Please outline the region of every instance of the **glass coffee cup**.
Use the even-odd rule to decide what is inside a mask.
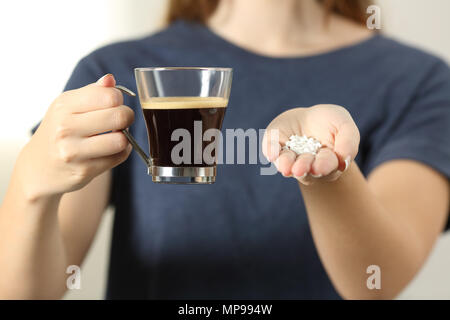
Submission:
[[[156,68],[135,68],[135,74],[139,98],[146,125],[148,136],[150,156],[146,155],[127,131],[123,131],[132,145],[146,163],[153,182],[162,183],[191,184],[210,184],[215,182],[217,169],[217,155],[220,142],[220,131],[227,107],[231,88],[232,76],[232,68],[219,68],[160,67]],[[115,86],[126,93],[133,94],[127,89],[120,86]]]

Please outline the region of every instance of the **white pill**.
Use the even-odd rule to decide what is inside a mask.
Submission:
[[[318,151],[322,146],[322,144],[317,140],[311,137],[309,139],[306,135],[300,136],[296,135],[292,135],[286,143],[284,148],[289,149],[293,151],[298,155],[306,153],[310,153],[311,154],[316,155]]]

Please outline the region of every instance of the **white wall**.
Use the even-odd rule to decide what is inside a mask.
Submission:
[[[70,1],[50,0],[28,1],[11,0],[0,5],[0,28],[2,36],[2,49],[0,53],[0,84],[4,115],[0,120],[0,201],[3,197],[15,159],[21,147],[28,139],[29,130],[36,121],[42,117],[52,100],[59,94],[77,61],[83,56],[99,46],[121,39],[143,35],[156,29],[160,25],[167,0],[84,0]],[[450,61],[450,19],[446,16],[450,9],[450,1],[444,0],[425,1],[421,0],[378,0],[382,10],[383,31],[398,38],[436,52]],[[450,234],[440,239],[431,257],[418,277],[399,298],[425,298],[450,299]],[[112,212],[108,212],[105,216],[94,244],[83,267],[83,290],[69,292],[66,298],[102,299],[104,291],[112,216]]]

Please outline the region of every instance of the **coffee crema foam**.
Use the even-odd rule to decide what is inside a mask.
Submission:
[[[192,109],[215,108],[226,108],[228,104],[228,99],[220,97],[156,97],[145,101],[141,101],[142,109]]]

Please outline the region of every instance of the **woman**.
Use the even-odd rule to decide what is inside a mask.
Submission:
[[[450,149],[450,72],[445,63],[435,57],[373,33],[365,27],[365,4],[354,1],[264,0],[178,1],[172,0],[167,29],[143,39],[110,45],[94,52],[80,61],[68,83],[65,92],[53,102],[39,127],[18,158],[0,214],[0,297],[5,298],[58,298],[65,290],[67,266],[81,264],[95,234],[104,209],[111,202],[116,208],[107,294],[107,298],[385,298],[394,298],[417,273],[445,225],[449,207]],[[299,156],[266,138],[264,142],[264,152],[283,175],[261,176],[256,165],[224,165],[220,167],[218,181],[212,186],[154,185],[119,129],[129,128],[142,144],[146,141],[144,121],[133,113],[139,110],[136,102],[113,88],[117,81],[134,90],[133,68],[143,66],[214,66],[233,67],[235,71],[232,95],[224,124],[225,128],[266,128],[279,131],[282,145],[291,134],[304,134],[320,139],[325,146],[316,156],[306,155]],[[378,265],[382,278],[381,288],[369,290],[367,268]]]

